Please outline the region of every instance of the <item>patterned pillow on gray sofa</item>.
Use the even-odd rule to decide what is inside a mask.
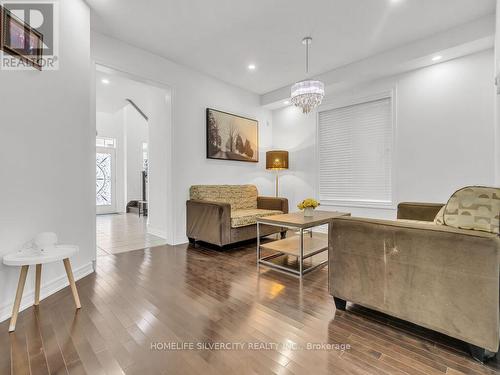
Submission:
[[[445,207],[444,214],[444,224],[452,227],[489,232],[499,234],[500,214],[500,188],[489,187],[470,186],[461,189],[455,192],[451,197]]]

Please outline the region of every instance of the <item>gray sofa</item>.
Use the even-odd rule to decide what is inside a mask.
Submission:
[[[437,225],[432,220],[444,205],[414,203],[401,203],[398,208],[398,220],[394,221],[349,217],[335,219],[330,226],[329,273],[329,289],[338,309],[345,309],[347,301],[367,307],[442,333],[470,344],[471,354],[482,362],[489,354],[497,352],[499,347],[499,307],[500,281],[499,274],[500,240],[498,234],[480,230],[461,229],[447,225]],[[454,202],[448,216],[444,209],[444,220],[454,224],[458,215],[463,213]],[[491,218],[498,221],[498,212]],[[471,223],[468,213],[464,219]],[[492,196],[500,197],[498,191]]]

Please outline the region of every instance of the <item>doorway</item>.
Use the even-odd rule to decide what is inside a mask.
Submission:
[[[114,146],[112,147],[99,146],[98,144],[106,142],[102,139],[97,138],[96,141],[96,214],[110,214],[116,212],[116,154]]]
[[[168,242],[165,228],[158,229],[166,220],[161,217],[167,215],[164,204],[168,184],[164,184],[167,174],[169,161],[162,157],[164,151],[169,145],[169,139],[165,135],[165,128],[170,129],[171,95],[168,89],[149,84],[124,73],[98,65],[96,65],[96,216],[96,233],[97,255],[102,256],[163,245]],[[157,168],[151,168],[151,164]]]

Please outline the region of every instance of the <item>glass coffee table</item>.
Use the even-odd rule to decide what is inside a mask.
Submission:
[[[328,233],[313,232],[312,228],[330,224],[333,219],[345,216],[350,216],[350,213],[327,211],[316,211],[312,217],[305,217],[303,212],[276,215],[259,218],[257,221],[257,264],[262,265],[297,276],[301,277],[310,272],[324,266],[328,263],[327,254],[329,242]],[[261,243],[260,236],[260,225],[270,225],[295,230],[299,232],[284,239]],[[262,256],[263,250],[267,255]]]

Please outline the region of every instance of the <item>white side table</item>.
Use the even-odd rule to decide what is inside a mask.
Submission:
[[[79,250],[78,246],[66,245],[58,245],[53,248],[42,252],[34,249],[24,249],[17,252],[8,254],[3,257],[3,263],[7,266],[20,266],[21,270],[14,304],[9,329],[9,333],[15,330],[20,305],[27,275],[29,266],[36,265],[35,293],[35,297],[34,306],[39,305],[41,278],[42,263],[43,264],[59,261],[63,261],[76,306],[77,310],[81,308],[80,302],[70,262],[69,257],[75,255]]]

